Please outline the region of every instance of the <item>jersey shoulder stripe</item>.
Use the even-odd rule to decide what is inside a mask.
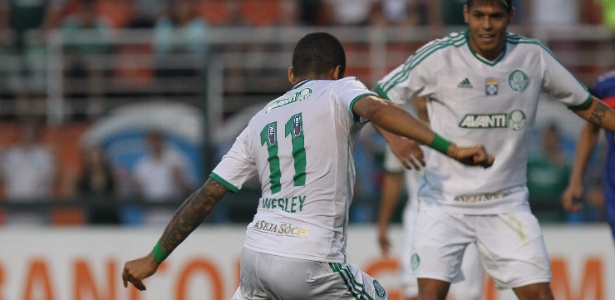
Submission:
[[[454,33],[444,38],[435,40],[418,49],[417,51],[406,60],[402,69],[386,81],[378,84],[379,89],[386,93],[399,83],[407,79],[411,70],[413,69],[431,55],[439,50],[447,48],[451,46],[460,47],[466,43],[466,39],[464,33]]]
[[[507,42],[514,45],[521,44],[531,44],[539,46],[543,50],[547,53],[557,62],[565,69],[567,69],[561,62],[553,52],[545,45],[537,39],[532,38],[528,38],[515,34],[508,33],[506,38]],[[588,89],[580,80],[573,75],[579,84],[587,91]]]

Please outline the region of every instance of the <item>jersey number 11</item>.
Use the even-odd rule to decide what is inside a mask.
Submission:
[[[292,116],[285,124],[285,137],[291,136],[292,144],[292,157],[293,157],[295,173],[293,177],[294,186],[304,186],[306,178],[306,153],[304,145],[304,140],[302,114],[300,113]],[[271,192],[274,194],[281,190],[281,175],[280,162],[278,154],[279,146],[278,148],[277,122],[273,122],[266,125],[262,130],[260,135],[262,146],[267,145],[269,166],[270,174],[269,179],[271,186]]]

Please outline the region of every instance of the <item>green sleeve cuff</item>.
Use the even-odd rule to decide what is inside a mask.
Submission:
[[[584,109],[590,106],[593,100],[593,98],[591,94],[590,94],[586,100],[582,103],[577,105],[572,105],[567,107],[568,109],[573,110]]]
[[[225,180],[218,175],[212,172],[209,177],[217,181],[232,192],[234,193],[240,190],[236,188],[236,187]]]
[[[357,96],[351,101],[350,106],[350,111],[353,118],[354,121],[355,119],[355,123],[363,124],[368,122],[359,122],[356,120],[360,120],[360,117],[355,114],[353,110],[353,108],[356,102],[357,101],[363,97],[368,96],[376,96],[377,98],[377,94],[372,92],[368,93],[361,94]]]

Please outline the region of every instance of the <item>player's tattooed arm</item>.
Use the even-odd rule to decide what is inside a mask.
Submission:
[[[601,127],[610,130],[615,131],[615,110],[610,107],[598,98],[593,97],[593,101],[588,107],[580,109],[573,110],[575,113],[587,121],[591,124],[596,127],[596,130]]]
[[[598,100],[597,104],[591,112],[590,117],[589,115],[588,121],[593,124],[598,126],[602,126],[603,122],[604,119],[607,113],[610,109],[606,104]]]
[[[170,253],[193,231],[200,225],[208,214],[213,208],[230,190],[217,181],[209,178],[201,188],[194,192],[187,198],[176,212],[169,223],[160,239],[160,245],[165,252]]]

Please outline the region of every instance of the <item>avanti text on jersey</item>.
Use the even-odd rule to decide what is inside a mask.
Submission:
[[[287,198],[262,198],[261,207],[265,209],[280,209],[286,212],[293,213],[303,210],[303,206],[307,196],[295,196]]]

